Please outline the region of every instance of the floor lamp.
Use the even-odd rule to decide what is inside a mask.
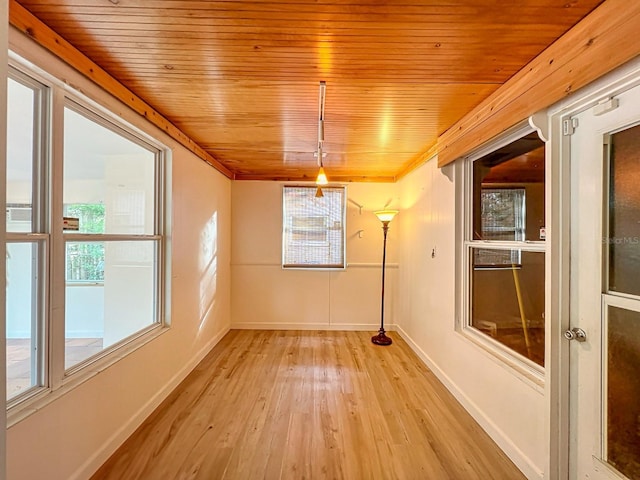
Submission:
[[[398,212],[397,210],[383,210],[374,212],[383,225],[384,242],[383,245],[382,270],[381,306],[381,315],[380,328],[378,334],[372,337],[371,340],[374,344],[387,346],[392,343],[392,339],[386,336],[384,328],[384,298],[385,276],[386,252],[386,243],[389,224]]]

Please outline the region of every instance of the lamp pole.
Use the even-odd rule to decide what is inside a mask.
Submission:
[[[385,276],[386,254],[387,235],[390,222],[399,211],[393,210],[385,210],[381,211],[375,212],[376,216],[380,219],[383,225],[383,232],[384,238],[383,245],[382,268],[381,302],[381,315],[380,328],[377,335],[375,335],[370,339],[374,344],[386,346],[392,344],[392,339],[386,336],[384,328],[384,308],[385,286]]]

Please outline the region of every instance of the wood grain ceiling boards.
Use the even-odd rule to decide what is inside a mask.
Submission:
[[[325,124],[325,165],[330,181],[394,180],[426,155],[439,136],[598,5],[602,0],[522,0],[513,3],[496,0],[403,0],[399,1],[361,0],[355,4],[331,0],[308,1],[107,0],[22,0],[18,2],[169,120],[230,171],[236,179],[309,179],[315,177],[317,161],[313,155],[317,145],[318,81],[327,81]]]

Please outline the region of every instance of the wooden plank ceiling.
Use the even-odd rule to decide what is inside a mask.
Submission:
[[[339,0],[236,1],[182,0],[19,0],[20,4],[174,124],[239,179],[283,179],[302,180],[314,178],[317,171],[318,84],[326,80],[324,164],[330,181],[395,180],[421,160],[444,132],[603,1],[599,0],[521,0],[512,3],[499,0],[361,0],[351,5]]]

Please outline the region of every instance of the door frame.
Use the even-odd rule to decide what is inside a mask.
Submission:
[[[570,137],[563,132],[572,128],[571,118],[605,100],[640,84],[640,58],[636,58],[581,90],[579,95],[571,96],[538,115],[547,117],[546,127],[549,140],[546,147],[547,164],[546,173],[546,206],[548,253],[546,261],[546,310],[550,317],[547,323],[545,345],[546,380],[545,385],[548,449],[547,464],[545,468],[545,478],[551,480],[565,480],[570,478],[569,427],[570,416],[569,363],[570,343],[563,338],[563,332],[570,327],[570,297],[571,197],[571,166]]]

